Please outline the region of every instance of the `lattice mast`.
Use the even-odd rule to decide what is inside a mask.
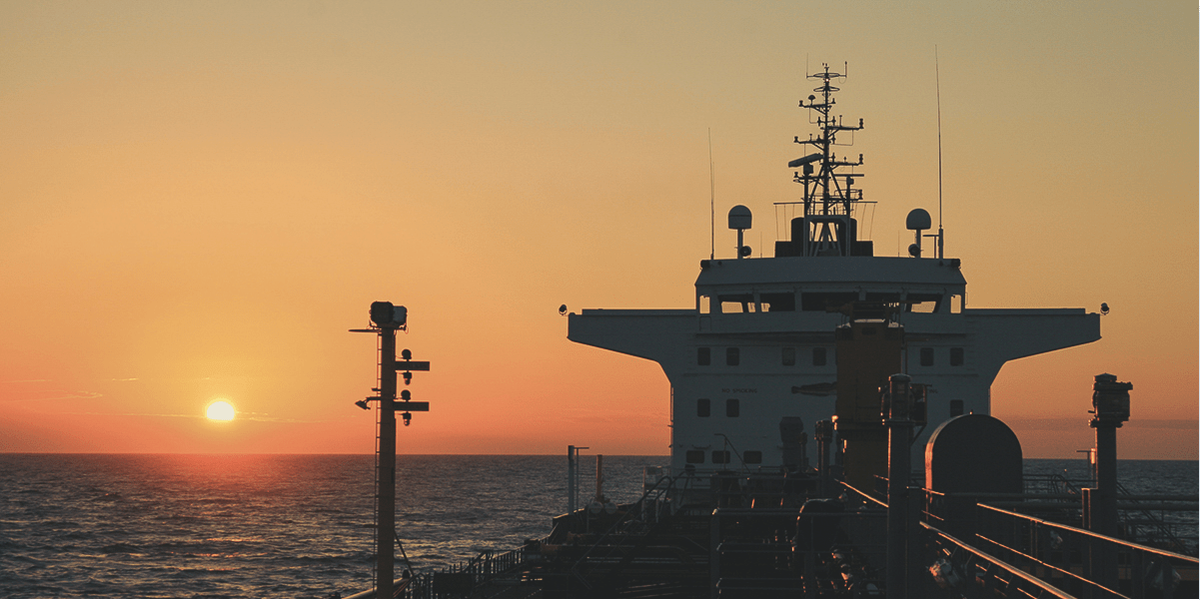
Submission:
[[[864,164],[861,153],[856,161],[839,159],[834,152],[839,132],[863,130],[862,118],[856,126],[845,126],[841,116],[830,115],[836,103],[833,94],[841,90],[833,85],[831,80],[845,78],[844,74],[832,72],[825,63],[823,71],[807,77],[821,80],[821,85],[813,90],[820,95],[820,102],[816,95],[809,95],[807,104],[801,99],[799,106],[817,112],[818,135],[811,134],[807,140],[795,139],[795,143],[814,146],[817,152],[791,162],[790,167],[803,167],[803,171],[797,171],[793,179],[804,186],[804,233],[802,240],[792,239],[804,245],[800,255],[851,255],[856,235],[856,226],[852,218],[854,204],[862,200],[861,190],[853,189],[855,177],[862,177],[861,173],[840,173],[835,171],[840,167],[856,167]]]

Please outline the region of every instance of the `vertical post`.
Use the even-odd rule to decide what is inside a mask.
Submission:
[[[567,514],[573,514],[577,508],[576,503],[576,488],[575,483],[576,481],[575,446],[569,444],[567,453],[568,461],[567,475],[568,509]]]
[[[1112,536],[1117,535],[1117,526],[1119,522],[1116,499],[1117,466],[1116,437],[1116,427],[1109,425],[1099,425],[1095,430],[1097,455],[1096,464],[1096,488],[1092,496],[1098,501],[1099,506],[1093,506],[1092,516],[1094,520],[1092,530],[1103,535]]]
[[[1094,532],[1108,536],[1118,535],[1119,519],[1117,504],[1117,464],[1116,431],[1130,416],[1130,397],[1131,383],[1119,382],[1114,374],[1095,375],[1091,426],[1096,430],[1095,464],[1095,488],[1086,495],[1088,520],[1087,527]],[[1098,575],[1097,582],[1114,589],[1118,582],[1117,559],[1114,549],[1107,545],[1092,544],[1090,569]]]
[[[1116,497],[1117,469],[1116,431],[1130,416],[1130,401],[1129,392],[1132,388],[1132,383],[1118,382],[1115,375],[1102,374],[1095,377],[1091,426],[1096,430],[1095,465],[1095,489],[1092,494],[1093,503],[1090,508],[1091,522],[1088,528],[1097,533],[1110,536],[1117,535],[1118,515]]]
[[[395,506],[395,478],[396,422],[394,408],[397,386],[395,363],[396,331],[394,327],[381,326],[379,330],[381,354],[380,367],[379,458],[377,477],[378,510],[377,529],[376,598],[393,598],[394,566]]]
[[[828,420],[820,420],[815,423],[815,437],[818,443],[818,470],[819,492],[823,497],[831,494],[830,477],[830,446],[833,436],[833,423]]]
[[[710,598],[719,598],[719,584],[721,576],[721,524],[722,510],[718,508],[714,510],[710,519],[709,534],[709,567],[710,571],[709,578],[710,587],[709,594]]]
[[[917,558],[908,556],[909,536],[916,533],[908,528],[910,518],[908,481],[911,469],[909,442],[913,425],[909,412],[910,404],[910,378],[902,373],[889,376],[888,389],[883,402],[883,417],[888,430],[888,506],[887,513],[886,590],[888,598],[904,598],[909,596],[908,562]]]
[[[598,454],[596,457],[596,462],[595,485],[596,489],[595,494],[595,502],[603,504],[605,501],[602,490],[603,488],[603,455]]]

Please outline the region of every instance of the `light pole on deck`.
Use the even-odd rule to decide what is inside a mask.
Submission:
[[[920,557],[918,503],[914,501],[917,488],[910,488],[912,431],[916,425],[923,425],[927,422],[926,409],[926,385],[913,383],[908,375],[900,373],[889,376],[887,387],[882,390],[881,416],[888,431],[888,462],[886,572],[887,598],[904,598],[917,596],[917,576]]]
[[[378,396],[355,402],[361,408],[366,409],[368,401],[379,400],[377,474],[377,532],[376,574],[375,590],[377,598],[389,598],[393,596],[394,573],[395,501],[396,410],[404,411],[402,415],[405,426],[410,424],[412,411],[420,412],[428,411],[428,402],[412,402],[410,393],[406,390],[400,393],[401,401],[397,402],[397,371],[402,372],[406,387],[411,381],[413,371],[429,371],[429,361],[411,361],[411,351],[403,350],[400,361],[396,360],[396,331],[407,327],[407,308],[386,302],[373,302],[370,309],[372,329],[351,331],[377,333],[380,341],[379,376]]]

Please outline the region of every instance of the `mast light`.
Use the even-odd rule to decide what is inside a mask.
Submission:
[[[396,306],[389,302],[378,301],[372,303],[370,309],[370,319],[377,326],[382,328],[397,329],[404,329],[406,325],[407,313],[406,307],[402,306]]]

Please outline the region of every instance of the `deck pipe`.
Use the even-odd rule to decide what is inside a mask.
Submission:
[[[830,448],[833,437],[834,430],[832,421],[826,420],[820,420],[815,423],[814,436],[818,444],[818,468],[819,494],[823,497],[828,497],[832,490],[830,483]]]

